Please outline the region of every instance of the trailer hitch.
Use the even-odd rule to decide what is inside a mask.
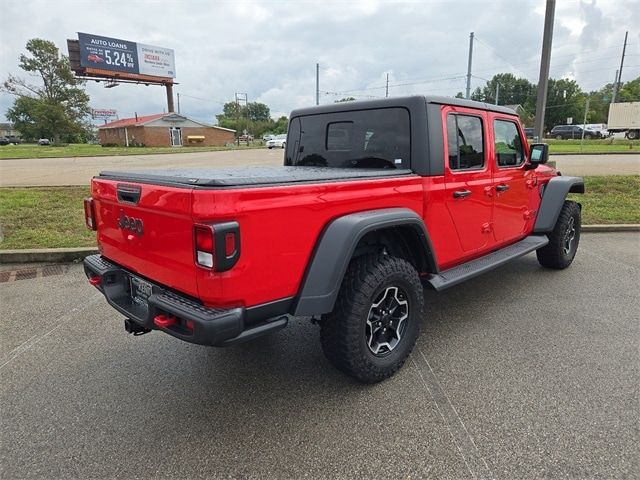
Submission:
[[[151,332],[151,330],[143,327],[139,325],[135,322],[129,319],[125,319],[124,322],[125,331],[135,336],[139,336]]]

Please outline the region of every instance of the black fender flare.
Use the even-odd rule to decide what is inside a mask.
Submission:
[[[556,176],[549,181],[544,188],[541,202],[533,229],[534,233],[546,233],[552,231],[556,223],[568,193],[584,193],[584,181],[582,177]]]
[[[428,234],[422,218],[415,212],[407,208],[388,208],[348,214],[333,220],[325,227],[317,242],[293,308],[293,315],[300,316],[320,315],[332,311],[344,276],[349,263],[360,240],[369,232],[396,227],[412,227],[418,236],[427,256],[427,263],[432,273],[437,273],[437,264]]]

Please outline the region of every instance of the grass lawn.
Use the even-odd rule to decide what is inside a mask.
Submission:
[[[82,247],[95,245],[95,234],[87,229],[84,224],[83,199],[89,192],[88,187],[36,187],[32,188],[0,188],[0,226],[4,237],[0,242],[0,249],[13,249],[59,247]],[[640,175],[632,176],[615,176],[585,177],[587,194],[570,196],[583,204],[583,224],[640,223]]]
[[[88,230],[84,223],[83,199],[89,195],[89,187],[31,188],[0,188],[0,226],[4,237],[0,242],[0,249],[22,249],[31,248],[96,246],[95,233]]]
[[[600,176],[584,177],[586,194],[570,194],[569,198],[582,203],[582,224],[591,224],[640,223],[640,175],[631,175],[621,176]]]
[[[263,146],[259,144],[247,146],[246,145],[227,147],[181,147],[177,148],[169,147],[105,147],[95,144],[69,144],[65,146],[40,146],[32,144],[22,144],[18,145],[12,145],[0,146],[0,159],[19,158],[48,158],[71,157],[101,156],[112,155],[136,155],[170,153],[183,153],[209,151],[213,151],[254,148],[262,148]]]
[[[599,140],[584,140],[582,151],[580,147],[580,140],[567,140],[545,139],[543,143],[549,143],[550,154],[559,153],[607,153],[632,152],[640,153],[640,140],[611,139]]]

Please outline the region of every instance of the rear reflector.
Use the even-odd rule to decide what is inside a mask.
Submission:
[[[230,232],[225,234],[225,254],[227,258],[232,257],[236,251],[236,236],[234,232]]]
[[[92,286],[96,286],[100,284],[102,279],[100,276],[93,276],[89,277],[89,282]]]
[[[94,203],[92,198],[84,198],[84,205],[85,223],[88,229],[96,231],[97,227],[96,224]]]

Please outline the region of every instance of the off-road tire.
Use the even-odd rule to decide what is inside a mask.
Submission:
[[[363,383],[372,383],[379,382],[393,375],[404,363],[411,352],[419,335],[424,309],[423,289],[417,272],[411,264],[403,259],[382,254],[361,256],[353,260],[347,270],[333,311],[322,316],[320,324],[320,337],[323,350],[327,358],[336,368]],[[408,315],[402,336],[396,346],[383,357],[374,355],[367,344],[366,325],[369,314],[374,302],[382,292],[393,286],[399,287],[405,295],[408,303]]]
[[[563,269],[568,267],[572,262],[576,254],[579,244],[581,225],[581,212],[579,204],[573,201],[565,201],[553,230],[548,234],[549,242],[546,246],[536,251],[537,257],[540,264],[544,267],[554,269]],[[568,251],[566,241],[571,234],[570,229],[574,229],[573,239],[570,243],[570,247]]]

